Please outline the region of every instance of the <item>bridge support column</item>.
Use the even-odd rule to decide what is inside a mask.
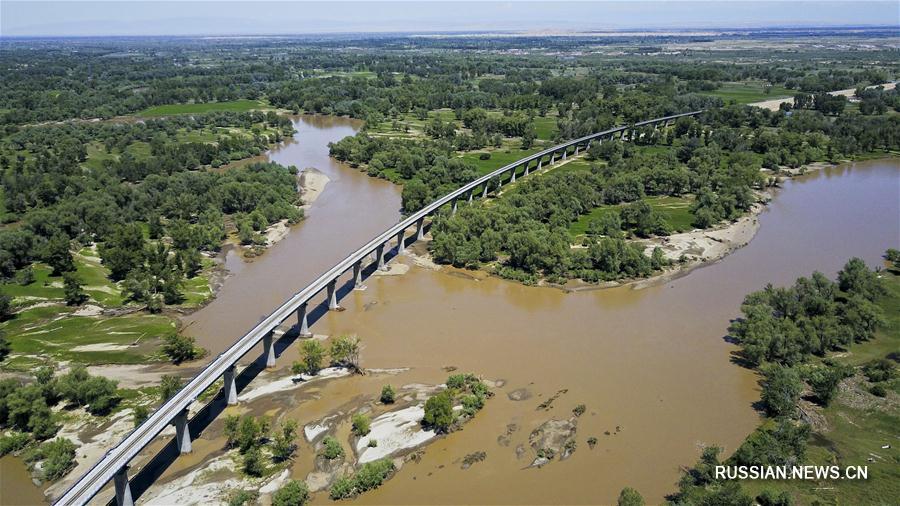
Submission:
[[[555,164],[556,153],[555,152],[551,154],[551,157],[550,162],[551,166]]]
[[[568,148],[564,148],[562,154],[562,159],[564,162],[567,158],[567,154]]]
[[[405,250],[404,231],[402,230],[398,232],[397,239],[398,244],[397,247],[397,256],[405,254]],[[455,202],[454,205],[455,208]]]
[[[226,369],[223,376],[223,389],[227,405],[235,405],[238,403],[238,399],[235,379],[237,374],[237,369],[236,365],[232,365]]]
[[[528,176],[530,173],[529,161],[525,163],[524,172],[523,176]]]
[[[516,179],[516,174],[518,167],[514,167],[511,171],[511,176],[510,183],[515,183]]]
[[[467,195],[467,200],[470,205],[473,201],[474,195],[474,190],[470,190]]]
[[[489,189],[489,186],[487,182],[485,182],[483,187],[482,198],[483,199],[485,199],[487,197]]]
[[[503,184],[502,178],[503,176],[504,175],[500,174],[497,179],[497,190],[499,191]]]
[[[179,451],[182,454],[186,454],[192,452],[191,439],[188,421],[188,410],[184,409],[175,417],[174,422],[176,429],[176,440]]]
[[[538,162],[537,166],[537,170],[540,171],[542,168],[542,159],[539,159]]]
[[[579,153],[579,146],[577,145],[575,147],[574,154],[576,157]]]
[[[417,221],[416,236],[417,241],[418,240],[422,240],[424,238],[425,232],[424,233],[425,218],[423,217]],[[471,199],[471,195],[470,193],[470,197]]]
[[[270,331],[264,336],[263,340],[264,354],[266,361],[266,368],[274,368],[276,364],[276,359],[274,345],[274,331]]]
[[[457,200],[455,197],[451,202],[451,215],[455,215],[457,211],[458,203],[457,205]],[[399,241],[402,242],[402,232]]]
[[[115,497],[117,506],[134,506],[134,503],[131,492],[129,479],[127,474],[128,468],[127,466],[123,466],[114,476]]]
[[[307,338],[312,336],[312,334],[309,330],[307,314],[307,303],[304,303],[299,306],[297,310],[297,314],[299,331],[299,337]]]
[[[354,290],[360,290],[366,288],[363,284],[362,273],[362,262],[360,261],[355,262],[353,268]]]
[[[384,253],[385,245],[383,244],[376,248],[377,265],[377,269],[383,271],[387,270],[385,262],[385,257]]]
[[[328,283],[327,287],[328,309],[331,310],[335,310],[339,307],[337,302],[336,285],[336,280],[333,280]]]

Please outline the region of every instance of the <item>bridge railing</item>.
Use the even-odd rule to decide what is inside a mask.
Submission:
[[[373,238],[291,297],[219,355],[171,398],[153,412],[144,422],[134,429],[65,491],[55,503],[59,505],[84,505],[105,486],[122,469],[181,413],[185,411],[202,393],[216,382],[231,367],[294,314],[299,308],[325,289],[333,282],[379,248],[388,244],[391,240],[443,206],[473,191],[481,185],[487,185],[506,174],[534,161],[578,145],[632,129],[700,114],[704,111],[692,111],[621,126],[568,141],[543,150],[506,165],[481,177],[434,201]]]

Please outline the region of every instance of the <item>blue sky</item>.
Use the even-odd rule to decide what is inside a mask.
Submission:
[[[408,32],[487,30],[519,30],[534,31],[734,27],[864,25],[900,25],[900,1],[728,1],[583,1],[579,2],[513,1],[452,2],[440,1],[341,1],[319,2],[275,1],[152,1],[130,0],[108,1],[27,1],[1,0],[0,5],[0,36],[173,35],[284,34],[403,31]]]

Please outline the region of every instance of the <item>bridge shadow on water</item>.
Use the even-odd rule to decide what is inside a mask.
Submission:
[[[151,460],[141,467],[139,471],[129,478],[133,500],[137,500],[173,464],[180,455],[174,435]],[[189,420],[189,430],[192,440],[196,440],[221,414],[227,407],[224,390],[220,388],[218,393]],[[259,357],[239,372],[235,379],[240,403],[240,394],[265,368],[266,358],[262,352]],[[295,322],[274,344],[276,356],[280,357],[299,339],[299,327]],[[311,327],[329,312],[327,298],[309,309],[307,313],[308,324]],[[341,283],[336,289],[339,300],[354,290],[354,281],[351,276],[344,274],[348,279]],[[377,270],[377,264],[373,262],[362,270],[363,279],[369,278]],[[396,247],[385,252],[385,263],[397,256]],[[114,495],[107,504],[116,505]],[[427,230],[431,225],[425,225]],[[254,350],[261,346],[257,345]]]

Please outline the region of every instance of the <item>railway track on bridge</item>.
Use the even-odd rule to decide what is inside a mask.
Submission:
[[[86,504],[112,480],[115,484],[116,502],[122,506],[134,504],[127,475],[129,462],[171,424],[175,425],[179,450],[183,453],[190,451],[190,436],[188,428],[188,410],[201,394],[220,378],[225,378],[223,390],[228,403],[236,402],[235,375],[237,362],[262,342],[264,346],[264,357],[268,366],[275,365],[274,331],[295,315],[301,337],[308,333],[307,312],[311,300],[324,291],[327,297],[318,304],[327,304],[330,310],[337,308],[337,280],[351,270],[354,284],[361,284],[365,261],[374,253],[376,268],[384,268],[386,248],[396,238],[398,255],[403,253],[409,228],[415,227],[414,241],[423,238],[425,219],[449,204],[455,212],[458,200],[473,200],[478,194],[477,189],[481,188],[481,197],[486,197],[492,186],[500,187],[507,176],[512,183],[521,169],[523,176],[543,167],[545,159],[550,163],[567,158],[570,149],[574,147],[574,154],[596,142],[618,135],[627,139],[638,129],[668,123],[683,117],[700,115],[703,111],[693,111],[616,127],[562,143],[506,165],[443,196],[386,230],[350,254],[290,298],[213,360],[177,393],[157,409],[78,479],[55,501],[56,505],[77,506]]]

